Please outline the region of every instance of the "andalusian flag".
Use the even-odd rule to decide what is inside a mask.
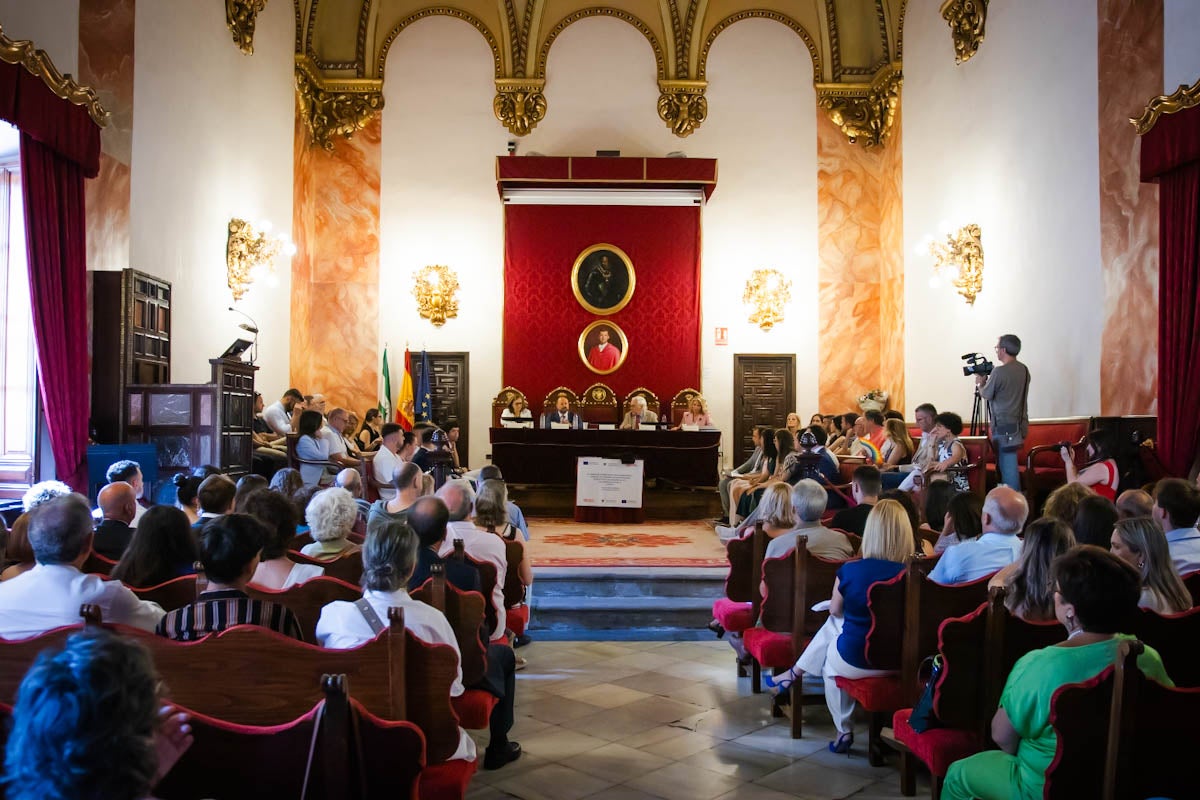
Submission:
[[[411,360],[410,353],[406,346],[404,357],[404,371],[397,401],[396,420],[406,431],[412,431],[414,424],[414,396],[412,379]]]
[[[378,389],[378,408],[381,415],[384,420],[390,420],[392,411],[392,393],[390,379],[389,365],[386,344],[383,352],[381,374]]]

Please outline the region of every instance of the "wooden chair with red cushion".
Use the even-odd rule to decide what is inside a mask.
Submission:
[[[670,406],[670,422],[674,425],[680,425],[684,413],[689,412],[691,401],[695,396],[702,396],[699,390],[691,388],[685,388],[676,393],[672,399]]]
[[[632,399],[636,396],[642,396],[646,402],[647,410],[660,416],[661,406],[658,396],[646,387],[638,387],[626,395],[622,404],[620,411],[622,416],[630,411]]]
[[[86,574],[93,574],[109,576],[115,567],[117,562],[100,555],[93,550],[81,568],[81,571]]]
[[[197,592],[197,575],[185,575],[154,586],[142,588],[134,587],[129,587],[134,594],[140,599],[155,602],[166,611],[172,611],[189,605],[195,601]]]
[[[498,610],[495,606],[494,594],[498,579],[496,565],[491,562],[476,560],[467,555],[465,551],[465,546],[462,539],[454,539],[452,557],[462,561],[479,571],[482,595],[485,600],[485,625],[489,634],[496,629],[498,618]]]
[[[1158,652],[1169,675],[1177,687],[1200,687],[1200,607],[1194,607],[1187,612],[1173,615],[1162,615],[1146,609],[1139,609],[1129,633],[1136,636],[1145,644]]]
[[[615,425],[620,422],[618,415],[618,397],[612,388],[601,382],[597,382],[585,389],[579,402],[579,413],[584,424],[602,424]]]
[[[358,586],[339,579],[327,576],[320,576],[282,590],[276,590],[251,584],[246,587],[246,593],[254,598],[270,601],[285,606],[295,614],[306,642],[316,642],[315,630],[323,607],[335,601],[343,601],[354,602],[362,596],[362,590]]]
[[[288,550],[287,557],[295,563],[321,566],[324,570],[324,576],[334,578],[356,586],[360,583],[363,571],[363,564],[361,551],[356,551],[331,560],[322,560],[305,555],[298,551]]]
[[[1030,420],[1027,435],[1017,452],[1018,468],[1023,491],[1033,497],[1043,490],[1052,489],[1066,482],[1066,472],[1056,445],[1064,440],[1076,446],[1076,456],[1083,456],[1081,445],[1092,421],[1089,416]],[[997,481],[995,444],[988,439],[989,452],[986,465],[987,486],[992,487]]]
[[[960,436],[959,441],[964,447],[967,457],[967,464],[951,468],[949,472],[966,475],[971,492],[981,498],[985,497],[987,490],[987,475],[986,468],[990,465],[988,460],[991,455],[989,440],[984,436]]]
[[[492,412],[491,427],[496,428],[502,427],[502,416],[508,413],[508,407],[512,400],[519,397],[524,402],[526,399],[523,392],[511,386],[505,386],[492,401]],[[529,405],[526,400],[526,407]]]
[[[530,609],[526,602],[526,588],[521,580],[519,566],[525,556],[525,544],[515,539],[504,539],[508,566],[503,590],[506,610],[506,627],[518,636],[523,635],[529,622]]]
[[[725,585],[725,597],[717,599],[712,606],[713,617],[722,630],[731,634],[742,634],[757,623],[761,605],[760,587],[762,576],[762,564],[766,546],[766,535],[760,520],[751,534],[726,542],[727,557],[730,566]],[[737,674],[739,678],[746,676],[745,667],[738,661]]]

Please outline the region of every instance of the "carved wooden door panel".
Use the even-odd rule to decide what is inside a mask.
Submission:
[[[443,427],[450,422],[456,422],[460,427],[460,434],[457,446],[461,460],[469,458],[469,354],[464,352],[429,352],[431,406],[434,423]],[[419,352],[413,352],[412,357],[414,392],[420,384],[422,365]],[[416,407],[421,398],[414,398]]]
[[[735,354],[733,392],[734,424],[733,467],[743,463],[754,450],[752,432],[755,425],[783,426],[789,413],[795,410],[795,356],[790,354],[778,355],[751,355]]]

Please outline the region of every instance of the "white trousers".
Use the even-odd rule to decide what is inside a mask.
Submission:
[[[836,685],[836,677],[859,679],[893,674],[893,671],[864,669],[851,665],[844,660],[837,649],[837,640],[842,632],[843,618],[830,616],[814,637],[793,667],[795,673],[802,672],[822,676],[828,708],[839,735],[853,732],[852,719],[856,704],[853,698]]]

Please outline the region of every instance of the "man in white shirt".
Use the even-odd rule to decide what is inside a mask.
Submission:
[[[447,527],[447,535],[439,555],[445,558],[453,553],[453,543],[455,539],[463,540],[466,554],[475,560],[494,564],[497,572],[497,582],[492,593],[492,602],[497,614],[497,624],[490,636],[491,641],[505,637],[506,617],[503,589],[507,572],[507,560],[505,544],[500,537],[492,533],[476,528],[472,521],[475,493],[469,481],[462,479],[454,479],[446,482],[435,494],[448,506],[450,522]]]
[[[284,437],[289,433],[293,432],[292,415],[298,403],[303,411],[304,402],[304,396],[297,388],[289,388],[280,400],[263,409],[263,419],[277,436]]]
[[[1197,522],[1200,517],[1200,489],[1182,478],[1163,479],[1157,484],[1152,515],[1165,532],[1170,554],[1178,574],[1183,575],[1200,570],[1200,533],[1197,529]]]
[[[937,413],[935,406],[928,402],[917,406],[914,413],[915,420],[922,433],[915,452],[911,460],[914,470],[905,472],[901,471],[887,472],[882,475],[885,490],[895,488],[910,492],[916,489],[916,474],[922,474],[937,463],[937,441],[932,433]]]
[[[794,550],[797,537],[807,536],[807,551],[814,556],[829,560],[845,560],[853,557],[853,547],[849,539],[843,534],[824,527],[820,520],[826,509],[827,494],[824,488],[813,479],[806,478],[797,482],[791,492],[791,503],[799,521],[794,528],[769,541],[764,558],[781,558]]]
[[[128,625],[152,632],[165,612],[156,603],[140,600],[119,581],[105,581],[100,576],[82,574],[80,569],[90,555],[93,535],[91,513],[86,499],[76,493],[49,501],[29,512],[28,537],[37,563],[33,569],[0,584],[0,638],[19,639],[35,636],[58,627],[79,623],[81,604],[99,605],[104,622]]]
[[[982,511],[982,535],[977,539],[965,541],[946,550],[929,576],[930,580],[949,585],[966,583],[992,574],[1017,560],[1021,551],[1021,542],[1017,537],[1023,528],[1029,509],[1027,501],[1023,495],[1010,487],[1002,485],[988,493]]]
[[[385,423],[381,429],[381,444],[372,461],[372,467],[374,478],[377,482],[385,485],[378,488],[379,496],[385,500],[393,500],[397,494],[391,486],[396,469],[411,457],[403,457],[404,450],[411,447],[412,434],[407,432],[397,423]]]

